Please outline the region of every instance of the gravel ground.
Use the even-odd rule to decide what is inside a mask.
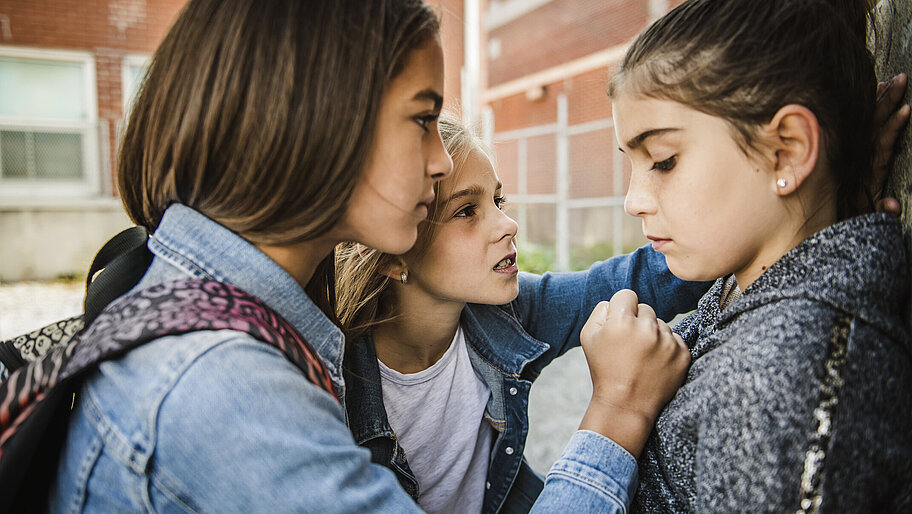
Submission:
[[[529,407],[530,429],[525,454],[531,466],[544,475],[559,456],[564,446],[577,427],[585,411],[591,391],[591,385],[585,359],[581,349],[576,348],[547,367],[532,387]],[[0,285],[0,341],[41,327],[51,322],[82,312],[84,284],[77,282],[20,282]]]
[[[54,321],[80,313],[83,309],[84,283],[76,282],[18,282],[0,284],[0,339],[7,339],[41,327]]]

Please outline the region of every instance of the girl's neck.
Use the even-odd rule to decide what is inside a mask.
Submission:
[[[764,247],[750,263],[740,271],[735,272],[735,278],[741,291],[745,290],[765,272],[772,265],[791,250],[812,235],[838,221],[835,202],[831,201],[820,202],[820,207],[808,214],[806,210],[806,206],[796,202],[788,212],[804,214],[800,216],[789,216],[781,223],[781,228],[773,233]]]
[[[303,289],[310,281],[317,267],[323,259],[327,257],[334,247],[337,241],[326,239],[315,239],[292,244],[282,245],[254,244],[257,248],[284,269]]]
[[[449,347],[458,329],[460,316],[466,303],[442,301],[412,294],[409,287],[396,285],[395,300],[397,317],[376,327],[373,331],[373,339],[378,359],[388,367],[401,373],[415,373],[430,367],[440,359]]]

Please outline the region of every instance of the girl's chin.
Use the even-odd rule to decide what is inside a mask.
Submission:
[[[503,305],[511,302],[517,298],[519,293],[518,286],[518,280],[516,275],[513,275],[512,287],[508,293],[495,305]]]
[[[705,270],[698,270],[676,266],[672,262],[668,262],[669,269],[673,275],[682,280],[687,281],[713,281],[719,278],[722,275],[718,275],[713,272],[709,272]]]
[[[365,241],[360,242],[366,246],[371,247],[390,255],[402,255],[409,251],[415,244],[417,240],[417,226],[409,232],[404,231],[394,237],[388,237],[393,234],[388,235],[383,241],[378,241],[373,243]]]
[[[468,299],[465,303],[474,303],[486,305],[502,305],[510,303],[518,297],[518,282],[514,282],[514,287],[502,293],[497,293],[485,296],[484,298]]]

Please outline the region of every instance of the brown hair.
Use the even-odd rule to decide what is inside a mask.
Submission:
[[[118,190],[130,219],[152,231],[156,228],[169,204],[184,203],[253,243],[284,244],[309,240],[324,234],[341,218],[370,151],[382,96],[389,82],[402,70],[410,53],[439,32],[437,15],[420,0],[189,0],[154,55],[147,76],[129,119],[117,165]],[[319,266],[307,291],[317,303],[332,302],[332,257]]]
[[[629,49],[609,88],[609,97],[627,88],[638,94],[675,101],[728,121],[746,152],[751,149],[759,125],[770,121],[781,107],[793,103],[805,106],[816,115],[822,130],[822,156],[835,181],[837,210],[840,220],[871,208],[871,198],[861,206],[857,201],[859,191],[865,191],[873,153],[873,118],[876,83],[871,56],[865,45],[865,29],[870,10],[870,0],[690,0],[677,7],[640,34]]]
[[[382,272],[397,261],[395,257],[357,243],[341,243],[336,248],[336,277],[337,315],[348,338],[355,338],[371,328],[393,318],[396,314],[393,309],[394,301],[389,285],[392,280]],[[427,220],[420,224],[416,244],[405,256],[411,259],[420,258],[435,237],[436,229],[442,222],[447,206],[439,195],[450,184],[454,184],[471,152],[478,149],[493,159],[493,154],[474,129],[461,122],[456,114],[443,112],[438,119],[438,128],[445,147],[453,161],[453,173],[445,179],[435,184],[435,201],[430,207]]]

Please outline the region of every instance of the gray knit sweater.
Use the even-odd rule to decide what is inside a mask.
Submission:
[[[693,362],[685,384],[662,413],[640,460],[640,487],[632,510],[643,512],[793,512],[819,507],[821,512],[912,512],[912,344],[900,316],[910,288],[908,265],[899,223],[885,216],[872,214],[840,222],[811,236],[780,259],[723,311],[718,310],[723,278],[703,297],[697,310],[675,328],[691,348]]]

